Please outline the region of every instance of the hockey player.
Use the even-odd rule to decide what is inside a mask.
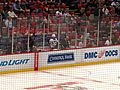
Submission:
[[[53,50],[58,48],[58,40],[55,34],[52,34],[52,35],[49,41],[50,48],[53,49]]]

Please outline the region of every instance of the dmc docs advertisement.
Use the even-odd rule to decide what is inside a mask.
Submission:
[[[75,62],[75,55],[76,55],[74,51],[70,50],[64,50],[66,51],[61,50],[63,51],[59,51],[45,52],[40,52],[39,55],[40,59],[39,57],[39,63],[40,67],[43,66],[57,65],[68,64],[76,63]]]
[[[15,70],[20,70],[25,69],[34,68],[34,53],[29,53],[27,54],[18,54],[10,55],[0,56],[0,72],[4,71]]]
[[[120,46],[108,46],[110,47],[106,47],[92,48],[83,49],[81,50],[82,54],[82,57],[81,62],[97,61],[104,60],[112,60],[119,59],[120,57],[119,53],[120,55],[120,49],[119,48]]]

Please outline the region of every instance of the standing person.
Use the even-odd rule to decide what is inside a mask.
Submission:
[[[23,50],[23,46],[21,42],[19,40],[17,43],[16,41],[14,48],[15,46],[15,52],[17,53],[21,53]]]
[[[69,38],[70,37],[66,36],[62,38],[61,37],[60,45],[61,43],[61,48],[64,49],[69,48],[70,47],[70,43]]]
[[[8,12],[8,15],[12,18],[13,22],[13,25],[16,26],[17,22],[17,17],[18,17],[15,13],[11,7]]]
[[[13,27],[12,19],[9,15],[8,17],[5,21],[5,26],[10,29],[14,28]]]
[[[29,41],[30,52],[33,52],[34,41],[31,35]]]
[[[13,23],[12,19],[9,15],[8,17],[5,21],[5,25],[8,31],[7,30],[9,38],[11,36],[12,36]]]

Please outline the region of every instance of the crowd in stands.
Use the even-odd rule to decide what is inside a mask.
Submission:
[[[83,16],[85,14],[86,16],[90,16],[91,14],[95,14],[93,15],[98,16],[99,14],[99,9],[101,9],[101,15],[120,15],[119,1],[115,0],[99,0],[101,1],[97,0],[0,0],[1,4],[1,13],[4,19],[8,18],[7,17],[7,16],[16,17],[21,15],[21,14],[25,16],[29,15],[27,14],[32,14],[33,12],[37,13],[50,14],[54,14],[56,11],[57,10],[61,12],[62,14],[67,12],[66,8],[70,8],[68,9],[75,11],[79,16]],[[50,11],[51,9],[56,9],[54,10],[53,11],[53,12]],[[73,13],[75,12],[71,12],[71,14]]]
[[[120,1],[114,0],[0,0],[0,46],[1,54],[13,53],[20,52],[29,52],[43,50],[63,49],[72,48],[79,48],[92,47],[99,46],[116,45],[120,44],[120,12]]]

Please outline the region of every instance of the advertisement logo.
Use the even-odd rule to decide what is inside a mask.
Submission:
[[[0,61],[0,66],[9,66],[14,65],[27,64],[30,59],[23,59],[21,60],[14,60],[4,61]]]
[[[96,58],[109,57],[113,57],[118,55],[118,50],[109,50],[105,51],[107,50],[102,50],[102,51],[88,52],[84,54],[84,59],[89,59]]]
[[[57,54],[50,54],[48,57],[48,63],[60,62],[67,61],[74,61],[74,53],[61,53]]]

